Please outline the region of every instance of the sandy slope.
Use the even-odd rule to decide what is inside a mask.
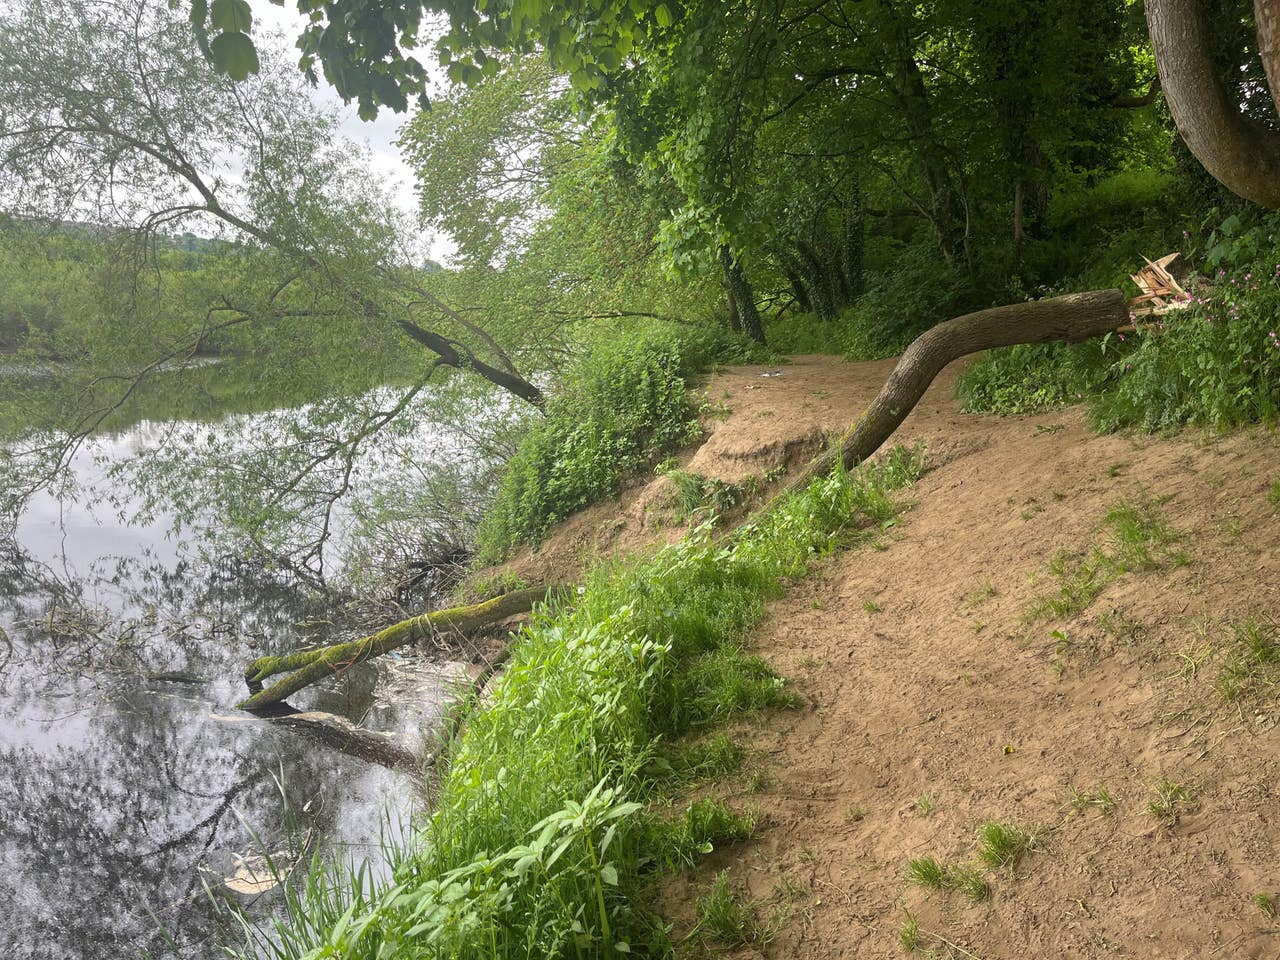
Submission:
[[[692,904],[715,872],[726,867],[763,920],[781,924],[772,942],[729,951],[737,957],[902,957],[897,933],[909,909],[925,932],[920,953],[986,959],[1039,957],[1280,958],[1280,926],[1250,899],[1260,892],[1280,896],[1280,686],[1229,704],[1213,689],[1237,621],[1280,614],[1280,515],[1266,495],[1280,473],[1280,440],[1261,428],[1214,438],[1193,430],[1171,438],[1094,436],[1078,409],[1004,420],[959,413],[952,369],[945,371],[894,439],[927,444],[930,468],[911,493],[916,501],[884,551],[865,548],[838,556],[772,606],[751,645],[795,685],[806,706],[741,726],[734,732],[750,751],[742,777],[713,789],[763,813],[760,838],[715,854],[697,872],[671,880],[664,894],[679,936],[692,926]],[[688,469],[734,482],[804,462],[863,409],[893,365],[809,357],[781,367],[740,367],[719,372],[705,386],[710,438],[686,459]],[[1047,563],[1059,551],[1078,556],[1100,540],[1103,515],[1123,500],[1152,504],[1179,532],[1188,563],[1122,577],[1074,617],[1026,622],[1030,605],[1055,584]],[[539,551],[512,564],[529,579],[572,580],[583,558],[679,536],[668,480],[658,478],[566,522]],[[993,894],[986,904],[908,884],[905,870],[913,857],[972,862],[976,827],[990,817],[1037,832],[1037,848],[1014,870],[985,870]],[[1147,811],[1153,788],[1166,780],[1189,791],[1176,822],[1160,822]],[[1114,813],[1071,809],[1071,788],[1093,791],[1102,782],[1115,800]]]
[[[725,865],[765,917],[788,916],[771,945],[739,950],[739,956],[901,957],[897,933],[908,907],[926,932],[923,948],[962,957],[1280,957],[1280,927],[1250,900],[1259,891],[1280,897],[1280,694],[1275,687],[1242,702],[1227,703],[1213,690],[1233,621],[1280,612],[1280,516],[1266,495],[1280,471],[1278,438],[1261,428],[1216,438],[1191,431],[1170,439],[1092,435],[1079,409],[1005,420],[959,414],[950,373],[940,378],[895,439],[927,442],[933,466],[913,491],[916,501],[888,551],[864,549],[840,556],[773,606],[752,645],[794,684],[807,706],[738,729],[759,775],[738,783],[737,800],[758,805],[766,825],[759,840],[717,854],[695,875],[675,880],[669,892],[673,912],[687,929],[687,903]],[[1056,551],[1088,548],[1107,509],[1122,500],[1153,502],[1182,535],[1189,564],[1124,576],[1075,617],[1026,625],[1026,610],[1053,582],[1046,563]],[[779,398],[769,419],[847,423],[879,384],[886,367],[811,360],[764,380],[754,370],[730,371],[711,382],[734,411],[760,416],[762,394]],[[975,827],[990,817],[1038,830],[1040,846],[1012,872],[987,870],[993,898],[976,906],[958,893],[929,893],[905,880],[910,858],[973,859]],[[1153,787],[1165,779],[1188,789],[1194,803],[1173,823],[1159,823],[1147,810]],[[1071,810],[1070,788],[1093,789],[1102,781],[1116,802],[1113,814]],[[1179,676],[1187,649],[1205,658],[1192,679]],[[729,445],[733,416],[709,444]],[[740,442],[757,432],[749,420],[731,432]]]

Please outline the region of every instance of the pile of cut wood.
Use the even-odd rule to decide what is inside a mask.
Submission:
[[[1148,316],[1162,316],[1172,311],[1187,307],[1190,302],[1190,296],[1179,283],[1178,276],[1185,280],[1189,272],[1179,252],[1173,252],[1154,262],[1146,259],[1146,265],[1130,277],[1141,291],[1140,295],[1130,300],[1130,312],[1137,318]]]

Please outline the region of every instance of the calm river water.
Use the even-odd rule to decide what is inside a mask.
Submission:
[[[304,626],[330,613],[300,592],[212,569],[171,539],[163,517],[146,527],[128,527],[110,507],[94,508],[43,496],[34,502],[20,523],[17,546],[0,547],[0,924],[0,958],[111,958],[170,955],[156,921],[178,945],[176,955],[193,960],[218,956],[217,913],[204,886],[235,897],[257,916],[273,910],[274,897],[227,894],[223,883],[256,848],[255,835],[273,851],[286,848],[281,782],[303,830],[321,849],[379,862],[379,835],[385,821],[402,830],[418,789],[412,777],[349,757],[298,732],[237,713],[233,706],[244,694],[239,667],[249,657],[295,647],[304,636],[324,640],[322,628]],[[382,704],[373,696],[380,668],[368,666],[337,686],[301,694],[296,706],[328,710],[380,729],[415,729],[429,723],[436,704]],[[148,440],[150,427],[144,423],[79,455],[76,466],[83,480],[102,477],[90,454],[127,457]]]

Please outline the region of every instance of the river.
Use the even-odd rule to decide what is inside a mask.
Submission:
[[[218,942],[228,932],[215,898],[232,898],[256,917],[278,908],[278,892],[234,893],[224,883],[265,844],[272,852],[304,848],[381,864],[381,831],[402,832],[421,788],[415,777],[345,755],[298,732],[235,711],[234,704],[245,695],[239,669],[247,658],[325,639],[333,611],[305,592],[252,573],[236,573],[202,560],[198,551],[177,541],[164,514],[141,526],[127,522],[129,491],[114,491],[115,506],[59,500],[47,492],[37,496],[19,522],[16,541],[0,553],[0,863],[0,956],[7,958],[103,958],[176,955],[188,960],[219,957]],[[407,666],[407,658],[350,671],[340,683],[303,692],[294,705],[330,711],[373,728],[408,733],[425,729],[438,713],[448,679],[430,671],[414,686],[418,694],[395,703],[379,699],[380,675]],[[72,471],[90,488],[105,481],[104,464],[136,454],[154,432],[145,422],[77,453]],[[298,822],[292,840],[287,834],[282,790]]]

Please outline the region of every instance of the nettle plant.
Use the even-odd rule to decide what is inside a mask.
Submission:
[[[1222,429],[1255,421],[1274,422],[1280,409],[1280,284],[1280,256],[1272,256],[1235,271],[1218,270],[1213,288],[1196,296],[1186,310],[1128,337],[1137,343],[1122,343],[1118,334],[1104,342],[1104,348],[1119,349],[1120,355],[1112,365],[1113,385],[1098,399],[1093,416],[1103,430],[1135,425],[1151,431],[1193,423]]]

